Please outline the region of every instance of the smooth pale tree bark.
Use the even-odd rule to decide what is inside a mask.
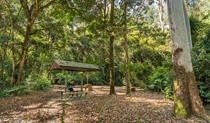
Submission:
[[[111,26],[110,35],[110,57],[109,55],[110,63],[110,93],[109,93],[110,95],[115,94],[116,94],[115,91],[115,82],[114,67],[114,33],[113,35],[114,31],[114,0],[111,0],[111,5],[110,20],[110,28]]]
[[[46,8],[48,7],[56,1],[54,0],[53,0],[49,2],[45,5],[41,6],[40,5],[43,1],[34,0],[33,4],[29,6],[29,4],[27,0],[20,0],[20,2],[22,6],[23,7],[26,14],[27,21],[26,32],[24,38],[24,40],[22,44],[22,50],[21,57],[19,61],[18,71],[17,76],[18,74],[17,81],[15,83],[16,86],[20,85],[22,77],[23,70],[25,61],[26,61],[26,57],[28,46],[30,39],[32,28],[37,17],[40,12],[41,11]],[[13,78],[14,80],[16,79],[14,78]]]
[[[124,33],[125,47],[125,53],[126,67],[126,79],[127,89],[126,94],[129,95],[131,94],[131,90],[130,75],[129,62],[128,47],[127,32],[127,16],[126,18],[127,14],[125,13],[127,13],[126,9],[127,11],[127,0],[124,0]]]
[[[164,33],[164,24],[165,26],[164,21],[164,11],[163,0],[158,0],[158,5],[159,17],[161,29]]]
[[[193,69],[190,51],[191,51],[192,45],[189,20],[186,10],[186,8],[185,4],[183,0],[168,0],[167,2],[170,27],[172,42],[172,57],[174,73],[174,112],[176,116],[186,118],[193,114],[205,119],[209,119],[202,104],[202,102],[199,96],[198,90]]]

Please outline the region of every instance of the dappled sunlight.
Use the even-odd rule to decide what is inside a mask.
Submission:
[[[126,95],[126,93],[122,93],[118,92],[117,95],[122,95],[120,96]]]
[[[33,122],[38,123],[42,122],[47,123],[58,123],[63,121],[67,123],[93,123],[102,122],[109,123],[116,122],[125,123],[136,122],[140,122],[144,123],[157,121],[162,122],[181,122],[195,121],[198,123],[202,123],[202,120],[196,119],[191,118],[186,120],[182,119],[178,119],[173,116],[173,101],[165,100],[162,94],[142,91],[142,90],[137,88],[136,91],[131,93],[131,96],[126,96],[126,87],[116,87],[116,95],[109,95],[109,86],[93,86],[93,90],[88,94],[87,98],[72,98],[68,100],[60,100],[60,94],[53,89],[49,92],[41,93],[15,98],[12,100],[5,100],[4,103],[8,103],[8,105],[2,105],[2,99],[0,105],[3,107],[0,107],[1,113],[0,118],[2,121],[29,122]],[[16,104],[10,105],[8,102],[15,102],[18,100],[20,102],[15,106],[18,107],[17,109],[12,107]],[[2,110],[6,108],[8,110]]]
[[[95,94],[87,103],[84,103],[76,104],[75,107],[71,107],[76,110],[77,110],[78,114],[74,116],[77,116],[81,118],[83,122],[104,122],[102,121],[111,122],[115,121],[120,122],[137,122],[142,116],[145,117],[150,117],[153,111],[154,113],[157,109],[156,115],[160,115],[163,110],[157,110],[158,108],[151,103],[152,100],[144,101],[148,99],[147,98],[141,97],[129,97],[125,95],[125,90],[119,87],[120,88],[116,88],[116,91],[117,95],[110,95],[112,96],[104,95],[98,98]],[[147,120],[143,118],[142,121],[146,122]],[[95,89],[94,87],[94,91],[96,91]],[[98,88],[96,89],[100,89],[102,88]],[[168,115],[164,116],[167,117]],[[137,93],[139,92],[134,92]]]
[[[0,123],[118,123],[206,123],[201,119],[194,117],[196,116],[208,119],[210,112],[210,98],[210,0],[1,0],[0,5]],[[176,116],[185,117],[189,115],[196,115],[187,119],[177,118]]]
[[[91,91],[91,94],[95,95],[100,96],[107,94],[109,94],[109,87],[107,86],[94,86],[93,89],[93,91]]]
[[[16,98],[11,98],[8,100],[1,101],[0,106],[0,113],[1,111],[0,119],[2,119],[3,121],[7,121],[9,118],[10,120],[8,121],[22,122],[41,122],[50,120],[55,122],[58,117],[59,119],[60,109],[59,103],[58,103],[56,98],[60,98],[58,97],[60,96],[55,93],[50,91],[48,92],[36,92],[32,94],[23,96]],[[5,102],[5,105],[1,105],[4,104]],[[0,121],[1,123],[2,121],[0,120]]]
[[[164,100],[156,99],[150,99],[142,97],[131,97],[133,96],[125,98],[127,102],[128,101],[138,103],[150,103],[151,105],[160,106],[166,106],[171,105],[174,103],[172,101],[166,100],[162,99]]]
[[[29,105],[27,106],[23,106],[24,109],[33,109],[40,108],[42,104],[43,103],[38,103],[36,104]]]

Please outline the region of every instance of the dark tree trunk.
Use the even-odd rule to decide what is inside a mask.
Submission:
[[[22,75],[25,61],[26,60],[26,56],[28,47],[28,43],[30,38],[31,28],[32,25],[31,22],[28,22],[26,33],[24,41],[22,45],[22,51],[21,58],[19,62],[18,73],[18,78],[16,84],[17,86],[21,84]]]
[[[11,24],[10,30],[10,34],[12,38],[11,37],[12,41],[11,39],[12,44],[11,45],[12,59],[12,78],[10,84],[12,86],[14,86],[15,81],[15,77],[17,80],[17,77],[15,75],[15,55],[14,40],[14,22],[11,8],[9,3],[7,3],[8,10],[10,15],[10,26]]]
[[[12,79],[10,85],[13,86],[14,86],[15,80],[16,82],[15,77],[16,79],[15,74],[15,54],[14,43],[11,48],[12,52]]]
[[[126,8],[127,10],[127,0],[124,0],[124,33],[125,47],[125,53],[126,67],[126,79],[127,89],[126,94],[129,95],[131,94],[131,90],[130,75],[129,62],[128,47],[127,32],[127,17],[125,16],[127,16],[126,12],[127,14]]]
[[[110,61],[110,95],[113,94],[115,94],[115,81],[114,66],[114,34],[113,36],[114,30],[114,0],[111,0],[111,6],[110,21],[110,25],[111,29],[110,34],[110,57],[109,55],[110,59],[109,57]]]

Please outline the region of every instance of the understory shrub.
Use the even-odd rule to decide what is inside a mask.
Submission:
[[[26,85],[20,85],[22,86],[17,86],[8,88],[2,91],[1,90],[0,97],[7,97],[16,96],[28,94],[30,93],[30,90],[28,86]]]
[[[197,42],[193,49],[193,66],[196,78],[197,83],[198,85],[199,91],[201,98],[204,103],[210,103],[210,41],[209,43],[210,37],[210,31],[209,33],[209,39],[203,40],[199,42]]]
[[[148,61],[143,61],[145,62],[140,63],[142,62],[132,63],[130,65],[130,69],[131,81],[131,85],[140,87],[146,89],[146,85],[149,83],[147,83],[148,77],[151,73],[152,70],[153,72],[154,66]],[[124,64],[121,66],[121,70],[125,72],[126,71],[125,67],[125,64]],[[125,80],[124,78],[124,82],[125,84]]]
[[[46,77],[39,75],[35,77],[34,76],[31,84],[31,89],[35,90],[39,90],[46,91],[51,87],[51,84],[50,79],[49,81]]]
[[[171,70],[168,68],[161,66],[162,67],[157,67],[157,69],[152,73],[153,74],[149,76],[149,83],[148,88],[153,91],[162,92],[165,96],[165,98],[173,99],[173,85],[172,70]]]
[[[196,18],[191,17],[190,20],[191,27],[193,27],[191,30],[192,35],[193,47],[192,53],[193,59],[193,67],[196,78],[197,84],[199,89],[199,93],[201,98],[204,103],[210,103],[210,27],[209,23],[205,23],[201,21]]]

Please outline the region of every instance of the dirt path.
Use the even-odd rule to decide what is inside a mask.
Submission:
[[[61,123],[62,121],[66,123],[149,123],[147,122],[154,123],[206,123],[206,122],[194,117],[187,119],[183,119],[175,118],[172,113],[173,111],[173,102],[169,100],[165,100],[161,94],[149,92],[145,92],[139,89],[132,93],[132,96],[130,97],[125,96],[125,87],[116,87],[117,95],[108,96],[109,92],[109,86],[93,86],[94,91],[90,92],[88,98],[84,99],[72,99],[66,102],[59,100],[60,94],[56,92],[57,88],[54,87],[51,91],[45,92],[35,92],[32,94],[19,97],[6,98],[0,100],[0,123],[7,123],[19,122],[23,123],[27,122],[40,123],[40,122],[47,123]]]

